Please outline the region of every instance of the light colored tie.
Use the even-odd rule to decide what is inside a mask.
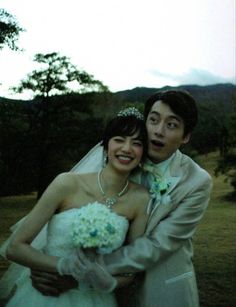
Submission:
[[[163,177],[160,171],[159,170],[157,165],[153,163],[148,161],[149,162],[145,162],[142,166],[142,168],[144,172],[148,172],[154,175],[155,178],[163,178]]]
[[[160,196],[164,194],[167,190],[169,188],[170,184],[159,169],[157,164],[156,164],[148,161],[144,163],[142,167],[143,171],[152,174],[153,177],[152,182],[150,189],[150,193],[154,196]]]

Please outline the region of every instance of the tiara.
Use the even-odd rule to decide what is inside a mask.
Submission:
[[[137,108],[133,107],[130,107],[126,108],[118,112],[117,116],[119,117],[123,117],[132,116],[136,117],[137,119],[144,120],[144,118],[142,114]]]

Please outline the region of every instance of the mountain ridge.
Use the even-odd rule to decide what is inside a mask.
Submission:
[[[141,103],[145,102],[148,97],[156,92],[160,90],[177,89],[181,89],[186,90],[192,94],[198,103],[224,102],[228,103],[234,99],[236,95],[236,85],[229,83],[220,83],[218,84],[207,85],[203,86],[194,84],[183,85],[177,86],[166,86],[158,88],[141,87],[137,87],[130,89],[114,92],[110,92],[114,97],[120,101],[125,101],[135,103]],[[0,103],[5,102],[5,103],[12,102],[26,103],[31,102],[36,99],[29,100],[15,99],[6,98],[0,96]],[[78,93],[78,95],[84,95],[79,93]],[[73,95],[77,95],[74,92]]]

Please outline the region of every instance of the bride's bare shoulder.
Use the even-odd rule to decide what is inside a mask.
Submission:
[[[148,194],[148,189],[143,185],[138,183],[130,182],[131,187],[133,191],[133,192],[138,193],[136,192],[141,193]]]
[[[98,174],[94,173],[78,174],[69,172],[65,172],[58,175],[55,179],[58,184],[69,187],[73,188],[78,189],[79,186],[83,186],[84,184],[88,184],[94,181],[97,175]]]
[[[87,177],[87,174],[79,174],[68,172],[64,172],[57,175],[52,183],[53,185],[58,187],[59,188],[63,188],[69,190],[79,189],[78,188],[78,187],[83,180]]]
[[[148,202],[149,198],[150,200],[150,195],[147,188],[140,184],[131,182],[131,185],[132,197],[135,197],[135,199],[142,203]]]
[[[55,180],[57,180],[59,182],[71,182],[75,181],[82,180],[92,177],[96,174],[95,173],[91,173],[81,174],[69,172],[63,172],[56,176]]]

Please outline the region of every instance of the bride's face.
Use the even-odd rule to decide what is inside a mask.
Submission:
[[[119,170],[121,170],[129,172],[136,168],[141,160],[143,152],[143,146],[142,142],[138,139],[138,133],[133,134],[135,135],[129,136],[115,136],[110,139],[108,143],[108,163],[115,168]]]

